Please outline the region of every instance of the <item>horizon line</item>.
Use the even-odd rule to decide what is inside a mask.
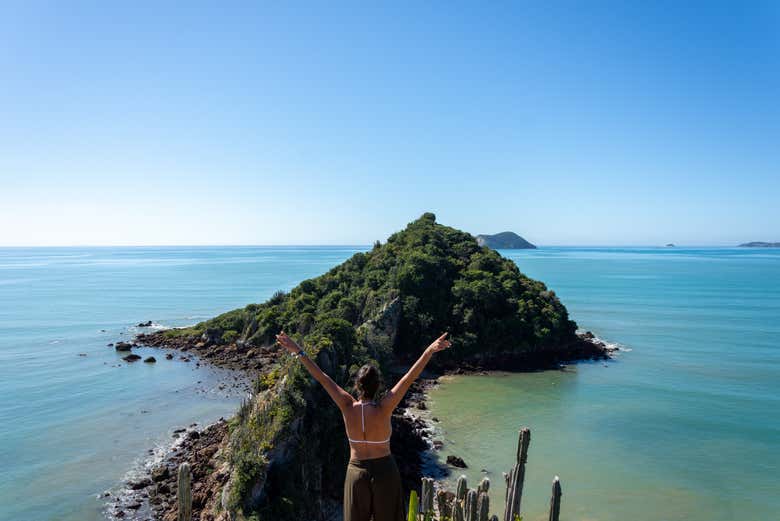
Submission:
[[[213,248],[244,247],[349,247],[372,248],[374,243],[361,244],[296,243],[240,244],[113,244],[78,244],[56,245],[0,245],[0,249],[47,248],[186,248],[190,247]],[[500,248],[496,250],[529,250],[545,248],[554,248],[569,247],[573,248],[584,247],[605,248],[614,247],[637,248],[662,248],[666,249],[683,248],[742,248],[741,244],[686,244],[668,243],[674,246],[668,246],[664,244],[594,244],[538,244],[533,248]],[[744,244],[751,242],[774,242],[772,241],[749,241]],[[387,242],[378,241],[383,245]]]

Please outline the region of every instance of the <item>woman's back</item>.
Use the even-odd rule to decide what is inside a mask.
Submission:
[[[365,401],[353,401],[352,406],[345,409],[343,415],[346,433],[350,443],[351,458],[361,460],[378,458],[390,455],[390,440],[392,433],[390,418],[393,410],[388,410],[381,402]]]

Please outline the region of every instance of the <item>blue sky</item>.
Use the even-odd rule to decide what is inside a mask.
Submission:
[[[21,2],[0,8],[0,245],[207,244],[363,244],[382,239],[425,211],[435,211],[439,221],[477,234],[513,230],[540,244],[730,244],[751,240],[780,240],[780,4],[773,2],[593,2],[550,3],[370,2],[261,3],[188,3],[186,8],[138,2]]]

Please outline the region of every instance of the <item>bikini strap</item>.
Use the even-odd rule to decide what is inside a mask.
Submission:
[[[364,414],[364,403],[365,402],[361,401],[361,417],[362,429],[364,440],[366,439],[365,427]]]

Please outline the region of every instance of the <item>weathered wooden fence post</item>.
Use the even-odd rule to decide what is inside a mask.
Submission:
[[[177,482],[178,521],[191,521],[192,513],[191,475],[189,464],[185,462],[180,465],[178,469]]]
[[[559,521],[560,507],[562,492],[559,476],[555,476],[552,485],[552,494],[550,502],[549,521]]]
[[[507,488],[505,508],[504,521],[514,521],[516,516],[519,516],[527,455],[530,442],[530,429],[524,427],[519,431],[519,435],[517,453],[517,461],[507,478]]]

